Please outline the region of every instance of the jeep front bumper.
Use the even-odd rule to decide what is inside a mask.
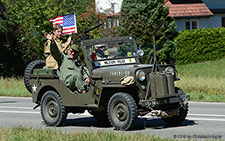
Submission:
[[[140,100],[141,105],[149,107],[154,107],[158,105],[161,105],[170,104],[184,102],[190,100],[190,96],[188,95],[182,94],[184,95],[179,95],[175,96],[162,98],[158,98],[151,100]]]

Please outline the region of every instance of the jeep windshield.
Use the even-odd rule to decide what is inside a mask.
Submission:
[[[99,66],[118,65],[121,64],[133,63],[137,63],[140,61],[138,60],[137,47],[135,41],[132,37],[113,37],[109,38],[104,38],[87,40],[83,42],[84,48],[85,53],[89,61],[99,63]]]
[[[131,42],[113,42],[115,43],[110,42],[112,43],[105,43],[90,45],[89,44],[86,48],[90,55],[93,53],[97,54],[96,55],[96,59],[99,60],[107,59],[118,58],[124,58],[129,57],[136,56],[136,52],[134,50],[134,44]]]

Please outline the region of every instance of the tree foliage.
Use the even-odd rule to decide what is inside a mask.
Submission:
[[[4,14],[0,13],[0,29],[1,45],[0,43],[1,50],[0,55],[1,59],[0,66],[0,75],[2,76],[21,75],[26,65],[31,61],[37,59],[44,59],[43,52],[44,44],[46,40],[43,34],[46,32],[52,32],[52,24],[48,20],[51,18],[61,15],[72,14],[70,13],[76,12],[78,28],[78,31],[84,28],[92,26],[91,24],[84,27],[83,28],[83,24],[80,24],[79,20],[81,20],[80,16],[88,10],[87,6],[94,7],[94,0],[34,0],[36,1],[24,0],[17,1],[13,0],[1,0],[0,4],[4,4]],[[93,23],[94,26],[94,22],[89,22]]]
[[[120,25],[118,28],[120,35],[127,36],[131,36],[135,38],[137,42],[137,44],[141,46],[144,50],[146,55],[145,55],[144,59],[146,63],[149,62],[150,58],[150,54],[152,54],[152,35],[153,33],[163,21],[166,21],[162,28],[160,30],[156,37],[157,43],[157,48],[159,51],[157,52],[158,60],[159,62],[168,61],[169,57],[169,55],[173,49],[173,41],[172,41],[176,35],[176,32],[175,21],[171,18],[167,16],[169,12],[169,8],[167,7],[163,7],[164,1],[165,0],[123,0],[122,6],[121,8]]]

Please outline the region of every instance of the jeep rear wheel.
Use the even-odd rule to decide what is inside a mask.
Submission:
[[[44,60],[35,60],[31,62],[27,65],[27,66],[24,71],[24,82],[25,86],[30,93],[32,92],[31,90],[30,75],[31,74],[32,74],[34,69],[41,68],[43,68],[46,64]]]
[[[117,130],[127,130],[133,127],[136,122],[137,117],[138,115],[137,110],[137,106],[135,101],[132,96],[126,93],[124,93],[120,92],[115,94],[110,98],[107,109],[109,120],[112,126]]]
[[[52,91],[47,91],[44,95],[41,100],[41,114],[44,121],[47,126],[60,126],[64,125],[67,115],[65,108],[62,103],[62,101],[60,97],[56,92]]]

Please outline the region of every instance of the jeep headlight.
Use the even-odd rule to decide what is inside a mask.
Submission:
[[[141,80],[139,81],[144,81],[145,79],[145,73],[142,71],[138,71],[136,74],[137,79]]]
[[[174,75],[175,73],[175,69],[172,67],[170,66],[165,69],[165,73],[168,73]]]

